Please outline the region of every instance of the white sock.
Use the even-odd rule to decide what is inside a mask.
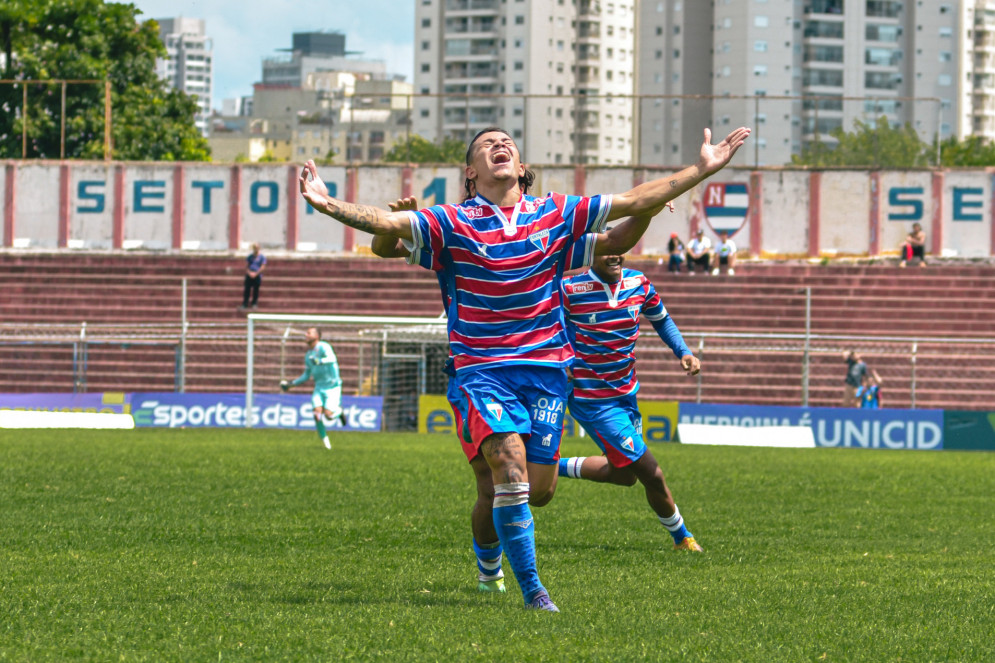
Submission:
[[[571,478],[581,478],[581,471],[583,463],[587,457],[568,457],[565,464],[566,475]]]
[[[669,517],[657,516],[662,525],[670,531],[675,531],[680,529],[683,525],[683,519],[675,503],[675,510],[673,515]]]

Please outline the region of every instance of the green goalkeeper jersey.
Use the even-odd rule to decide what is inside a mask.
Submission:
[[[296,386],[301,384],[310,379],[314,379],[314,389],[328,389],[341,386],[341,382],[336,355],[329,344],[323,341],[318,341],[313,349],[309,349],[305,356],[305,371],[291,383]]]

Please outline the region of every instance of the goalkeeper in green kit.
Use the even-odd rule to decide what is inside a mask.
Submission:
[[[331,444],[324,423],[324,417],[330,421],[337,419],[342,427],[346,425],[345,414],[341,406],[341,383],[337,358],[329,343],[320,340],[321,334],[317,328],[307,328],[305,339],[309,349],[305,356],[305,370],[299,377],[290,382],[285,380],[280,383],[281,389],[286,392],[292,386],[297,386],[310,379],[314,379],[314,388],[312,396],[313,413],[317,433],[327,449],[331,449]]]

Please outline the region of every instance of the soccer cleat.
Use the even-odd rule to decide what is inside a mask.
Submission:
[[[524,607],[527,609],[535,609],[558,613],[560,612],[556,605],[552,601],[545,591],[541,591]]]
[[[477,591],[483,593],[506,593],[506,589],[503,577],[490,580],[478,580]]]
[[[693,537],[685,537],[682,541],[674,546],[674,550],[693,552],[703,552],[703,548],[699,545]]]
[[[719,275],[720,271],[719,268],[714,268],[712,271],[712,275],[715,276]]]
[[[325,448],[330,450],[332,447],[330,440],[328,436],[324,436],[322,440],[324,444]]]
[[[727,273],[728,273],[729,276],[733,276],[735,274],[734,269],[730,268]]]

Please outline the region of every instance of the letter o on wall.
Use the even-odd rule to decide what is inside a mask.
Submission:
[[[250,187],[250,210],[254,213],[270,213],[275,212],[278,208],[279,203],[278,198],[279,188],[276,182],[268,181],[270,182],[255,182]],[[266,205],[264,206],[259,203],[260,193],[262,189],[268,190],[268,200]]]

